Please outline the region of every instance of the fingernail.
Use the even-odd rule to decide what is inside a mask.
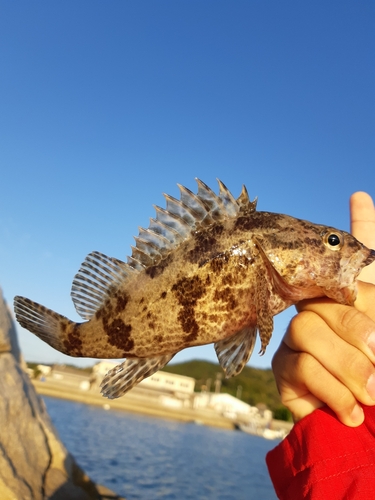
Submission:
[[[375,401],[375,376],[373,373],[369,378],[366,385],[366,389],[371,398]]]
[[[350,416],[350,420],[351,419],[353,423],[362,423],[362,422],[364,418],[364,413],[362,408],[357,404],[354,407]]]

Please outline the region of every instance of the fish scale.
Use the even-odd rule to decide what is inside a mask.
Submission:
[[[256,199],[251,203],[245,186],[236,200],[223,183],[219,181],[219,195],[215,194],[205,183],[197,179],[198,190],[196,194],[179,184],[180,200],[165,194],[166,208],[155,207],[156,217],[151,219],[148,229],[141,228],[126,262],[93,251],[88,255],[74,279],[71,294],[76,310],[85,321],[77,323],[24,297],[15,296],[14,307],[18,322],[56,349],[71,356],[101,358],[125,358],[124,362],[108,372],[102,382],[102,393],[111,399],[124,394],[135,385],[167,364],[177,352],[188,347],[213,343],[220,363],[227,377],[239,374],[251,356],[258,332],[261,340],[261,354],[265,352],[273,331],[273,317],[299,300],[327,296],[343,304],[353,305],[356,295],[356,279],[362,268],[375,260],[375,251],[367,248],[346,232],[281,214],[256,211]]]

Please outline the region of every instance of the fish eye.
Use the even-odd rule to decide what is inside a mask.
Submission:
[[[339,232],[329,232],[327,231],[323,236],[323,240],[326,246],[330,248],[332,250],[339,250],[342,246],[344,240],[343,235]]]
[[[336,246],[340,244],[340,238],[337,234],[331,233],[327,238],[327,242],[332,246]]]

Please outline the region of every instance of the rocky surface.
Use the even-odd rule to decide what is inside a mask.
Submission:
[[[0,289],[0,454],[0,500],[72,500],[121,499],[106,488],[95,485],[79,467],[61,442],[52,424],[43,402],[37,395],[24,368],[17,338],[15,326],[12,316],[3,298]]]

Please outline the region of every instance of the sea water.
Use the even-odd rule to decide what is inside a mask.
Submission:
[[[83,469],[96,483],[103,484],[128,500],[138,499],[195,500],[275,500],[276,498],[265,464],[265,454],[278,443],[240,432],[218,429],[192,423],[184,423],[132,414],[68,401],[44,397],[48,411],[61,439]]]

